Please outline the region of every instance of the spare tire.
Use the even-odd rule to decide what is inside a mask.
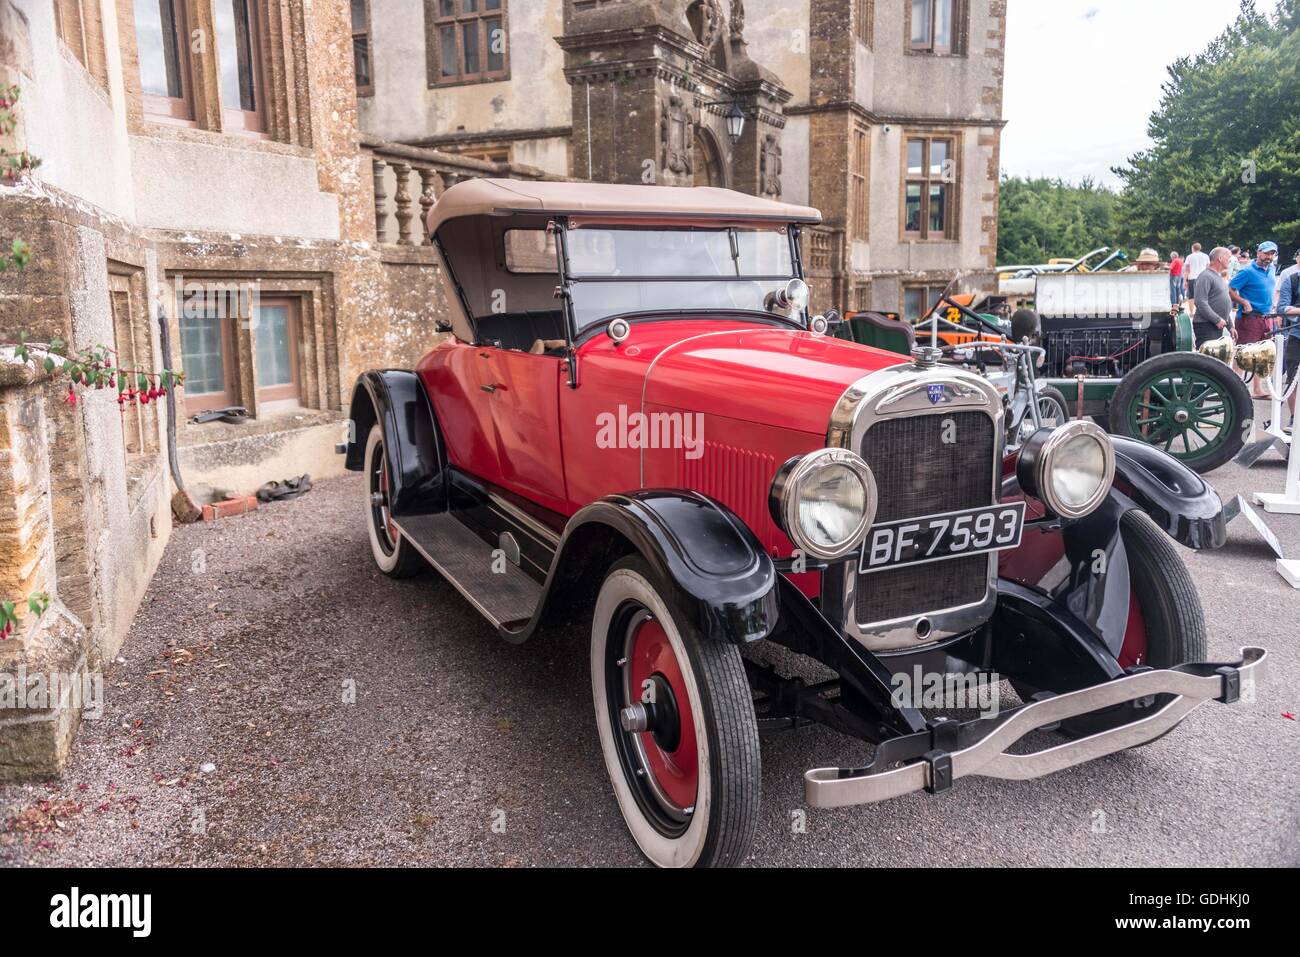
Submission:
[[[1164,450],[1198,473],[1208,473],[1234,458],[1242,448],[1252,428],[1253,402],[1245,384],[1228,365],[1210,356],[1189,352],[1176,352],[1159,355],[1136,365],[1120,382],[1107,409],[1112,433],[1143,441]]]
[[[1036,344],[1041,337],[1041,320],[1039,315],[1034,309],[1022,308],[1014,312],[1011,318],[1012,341],[1020,343],[1027,339]]]

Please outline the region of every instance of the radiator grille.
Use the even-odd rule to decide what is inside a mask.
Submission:
[[[956,412],[880,421],[867,431],[861,453],[875,474],[879,491],[878,523],[993,504],[992,476],[995,434],[993,421],[981,412]],[[857,622],[867,624],[978,602],[986,596],[989,556],[976,555],[857,576],[854,599]],[[955,441],[944,442],[948,421],[955,430]]]

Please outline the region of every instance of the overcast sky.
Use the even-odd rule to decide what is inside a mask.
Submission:
[[[1004,112],[1006,121],[1001,160],[1005,172],[1021,175],[1044,175],[1077,181],[1088,175],[1113,187],[1119,183],[1109,170],[1150,143],[1146,133],[1147,118],[1158,104],[1167,66],[1179,57],[1202,51],[1238,14],[1239,0],[1009,0]],[[1273,3],[1262,0],[1260,10],[1272,10]]]

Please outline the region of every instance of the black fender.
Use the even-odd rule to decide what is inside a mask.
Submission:
[[[779,617],[778,576],[774,563],[752,531],[737,516],[719,502],[698,493],[680,490],[642,490],[608,496],[581,509],[567,522],[545,583],[543,596],[531,621],[516,631],[503,630],[504,638],[517,644],[528,639],[538,628],[559,623],[575,608],[588,607],[599,591],[605,569],[623,555],[638,551],[669,590],[664,600],[709,640],[740,644],[766,638],[776,626]]]
[[[435,513],[446,510],[448,499],[448,474],[445,448],[428,395],[417,374],[408,370],[378,370],[364,372],[357,379],[349,409],[352,426],[346,451],[345,467],[354,471],[363,471],[366,440],[373,425],[378,421],[383,431],[389,478],[390,509],[394,516]]]
[[[1202,477],[1175,458],[1144,442],[1119,436],[1110,436],[1115,452],[1115,490],[1144,511],[1174,539],[1192,549],[1212,549],[1221,547],[1226,541],[1227,531],[1222,502],[1217,493]]]
[[[1218,494],[1202,477],[1171,456],[1141,441],[1111,436],[1115,449],[1115,482],[1107,498],[1097,510],[1080,520],[1064,523],[1060,529],[1066,568],[1044,569],[1044,579],[1031,587],[1041,597],[1033,599],[1015,583],[1000,579],[997,618],[1010,634],[1037,632],[1048,642],[1061,646],[1050,652],[1061,660],[1071,656],[1078,662],[1080,675],[1093,674],[1103,648],[1113,658],[1118,658],[1126,631],[1130,596],[1129,560],[1121,532],[1122,516],[1133,509],[1145,512],[1177,542],[1194,549],[1216,549],[1226,541],[1226,521]],[[1020,491],[1013,478],[1003,486],[1003,496]],[[1003,667],[1008,674],[1020,677],[1013,665],[1004,660]]]

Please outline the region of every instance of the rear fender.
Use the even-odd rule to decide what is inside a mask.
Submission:
[[[358,378],[351,401],[350,414],[353,425],[346,451],[345,465],[350,470],[363,471],[366,443],[372,426],[378,421],[384,437],[389,479],[390,510],[394,516],[429,514],[445,511],[447,507],[447,466],[445,449],[427,393],[417,374],[408,370],[384,370],[363,372]]]

